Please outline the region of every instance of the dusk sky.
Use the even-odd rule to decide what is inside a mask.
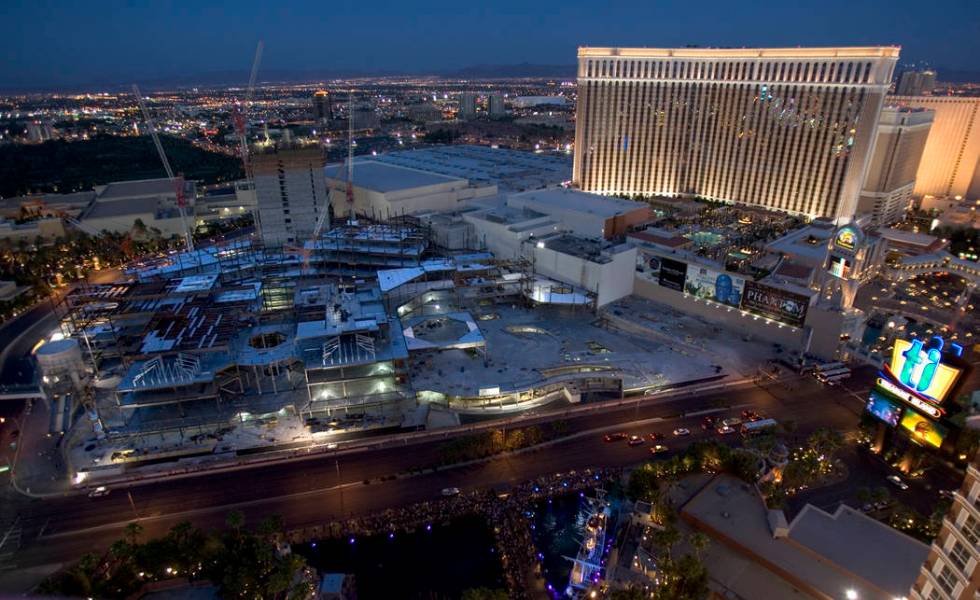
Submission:
[[[258,39],[264,40],[266,48],[262,66],[266,70],[348,70],[422,73],[483,64],[574,64],[576,46],[593,45],[665,47],[691,45],[709,46],[902,45],[902,62],[925,61],[940,67],[980,71],[980,4],[979,0],[893,1],[825,0],[819,2],[703,0],[583,1],[534,2],[523,0],[498,0],[486,3],[458,1],[331,1],[264,2],[244,0],[223,3],[204,1],[147,2],[24,0],[5,0],[2,12],[6,26],[0,41],[0,87],[44,87],[93,85],[193,75],[222,70],[247,70]]]

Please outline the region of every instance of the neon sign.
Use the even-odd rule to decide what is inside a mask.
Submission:
[[[896,340],[890,363],[885,369],[885,378],[889,380],[917,398],[935,405],[943,403],[962,370],[942,362],[945,341],[939,336],[930,339],[928,343],[921,340]],[[951,343],[951,350],[957,355],[962,352],[962,347]]]
[[[859,241],[859,231],[849,225],[840,229],[837,234],[834,241],[835,245],[846,250],[853,251],[856,247]]]

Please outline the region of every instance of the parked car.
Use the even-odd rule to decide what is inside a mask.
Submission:
[[[630,447],[634,446],[643,445],[645,442],[642,436],[636,435],[630,435],[627,442]]]
[[[702,426],[701,424],[702,429],[706,431],[713,428],[716,421],[716,418],[712,416],[705,416],[702,420]]]
[[[663,440],[665,438],[664,434],[660,433],[653,432],[648,434],[648,438],[649,438],[651,442],[655,442]]]
[[[891,475],[886,478],[888,482],[894,485],[902,490],[908,490],[910,486],[897,475]]]
[[[735,429],[726,425],[722,425],[716,429],[718,434],[722,435],[726,435],[734,433]]]
[[[657,444],[649,448],[650,454],[657,454],[669,451],[668,450],[667,446],[661,444]]]
[[[456,496],[460,494],[460,489],[456,487],[448,487],[441,490],[441,495],[445,497],[449,497]]]
[[[690,435],[690,431],[686,428],[678,428],[673,430],[673,435],[678,437]]]
[[[605,442],[612,442],[627,439],[627,434],[622,432],[613,433],[607,434],[604,437]]]

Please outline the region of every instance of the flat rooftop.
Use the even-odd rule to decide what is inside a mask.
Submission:
[[[555,186],[571,179],[572,155],[552,153],[539,153],[474,145],[447,145],[388,153],[372,158],[378,162],[403,166],[465,179],[472,183],[496,185],[501,192],[518,192]]]
[[[791,523],[789,536],[777,538],[773,536],[764,502],[753,487],[731,476],[719,475],[681,508],[681,516],[714,539],[752,562],[757,569],[765,569],[784,579],[788,573],[807,594],[835,598],[842,597],[843,590],[854,589],[862,599],[890,600],[907,594],[928,552],[928,546],[847,507],[832,515],[809,506]]]
[[[607,218],[618,216],[638,210],[649,209],[649,204],[615,197],[589,193],[569,188],[556,187],[515,194],[508,198],[508,203],[519,203],[524,202],[537,204],[550,207],[556,210],[586,213]]]
[[[734,48],[628,48],[606,47],[579,47],[578,57],[605,57],[614,56],[628,58],[740,58],[872,58],[877,57],[898,59],[901,48],[897,46],[864,46],[858,47]]]
[[[366,161],[355,161],[353,176],[354,186],[378,192],[385,193],[443,184],[455,183],[465,186],[467,182],[461,178],[448,176],[437,173],[371,160]],[[345,180],[346,174],[336,177],[338,168],[337,163],[324,167],[326,176],[330,180]]]
[[[175,191],[174,183],[169,178],[162,178],[158,179],[154,179],[118,182],[113,182],[106,185],[99,194],[99,200],[115,200],[137,196],[160,195],[174,195]]]
[[[83,213],[82,220],[120,217],[124,217],[129,215],[156,214],[159,206],[158,196],[129,197],[123,202],[111,201],[107,202],[101,197],[93,204],[89,210]]]

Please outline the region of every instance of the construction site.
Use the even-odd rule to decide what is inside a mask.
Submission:
[[[52,406],[52,432],[66,434],[67,455],[79,482],[140,468],[347,442],[361,437],[437,428],[559,405],[623,398],[690,383],[742,376],[748,369],[736,355],[712,354],[687,334],[677,335],[686,317],[666,313],[663,324],[629,317],[636,250],[610,238],[623,215],[640,223],[648,213],[645,207],[622,199],[607,200],[562,190],[498,199],[444,217],[375,211],[370,203],[355,201],[355,193],[390,193],[386,201],[452,192],[458,200],[483,198],[497,190],[398,166],[354,163],[352,131],[348,131],[348,159],[328,178],[315,148],[290,149],[254,156],[245,141],[248,95],[235,116],[247,187],[260,192],[254,234],[195,247],[185,214],[184,181],[171,170],[148,111],[139,99],[149,129],[173,187],[184,234],[184,249],[131,262],[114,283],[79,285],[60,298],[56,311],[60,325],[35,351],[44,391]],[[474,230],[462,238],[446,235],[446,225]],[[646,305],[640,309],[647,319],[657,310]],[[604,240],[576,232],[603,232]],[[356,180],[355,164],[368,171]]]

